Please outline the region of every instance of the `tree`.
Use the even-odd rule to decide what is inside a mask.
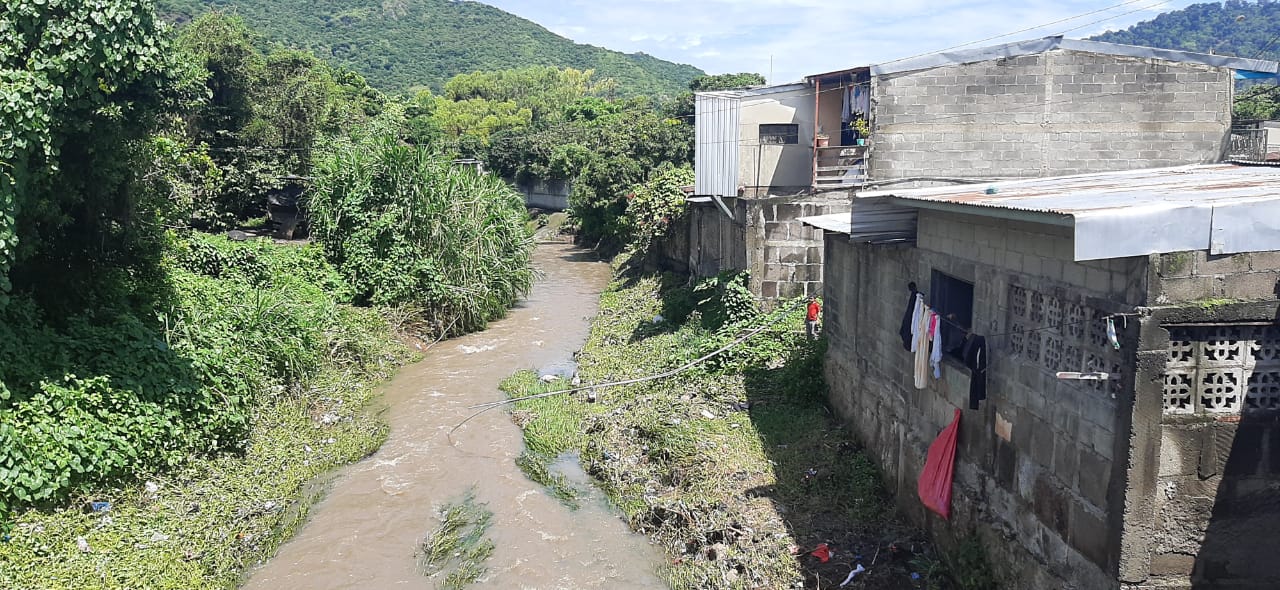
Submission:
[[[136,174],[130,157],[133,147],[156,127],[159,113],[198,87],[193,73],[178,66],[150,3],[144,0],[8,0],[0,20],[0,124],[0,280],[0,290],[18,288],[43,291],[52,300],[62,300],[94,290],[84,282],[134,268],[148,258],[146,214],[129,189]]]
[[[672,116],[692,124],[695,113],[694,93],[701,92],[732,90],[765,85],[766,81],[763,75],[756,73],[739,73],[735,74],[703,75],[695,78],[688,84],[689,92],[683,93],[676,98],[670,108]]]
[[[1273,85],[1256,85],[1245,90],[1236,97],[1233,110],[1233,115],[1235,119],[1256,120],[1275,120],[1280,119],[1280,87]]]

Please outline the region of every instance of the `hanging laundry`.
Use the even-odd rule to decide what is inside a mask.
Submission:
[[[931,314],[929,328],[929,333],[931,344],[931,352],[929,358],[929,363],[932,369],[934,379],[941,379],[941,359],[943,347],[942,330],[942,323],[939,316],[935,312]]]
[[[908,303],[901,322],[900,335],[903,344],[904,350],[910,351],[911,349],[913,319],[917,298],[916,284],[911,281],[908,285],[910,293]]]
[[[1122,347],[1118,339],[1117,332],[1115,327],[1114,318],[1108,317],[1106,321],[1106,332],[1108,339],[1115,349],[1118,350]]]
[[[971,372],[971,379],[969,397],[969,409],[974,410],[979,409],[979,402],[986,399],[986,371],[988,361],[985,346],[985,337],[979,335],[971,334],[966,337],[963,347],[963,357],[965,365]]]
[[[927,387],[927,383],[929,371],[929,349],[928,334],[930,318],[935,315],[929,307],[924,304],[924,295],[917,294],[919,312],[916,317],[917,324],[914,330],[913,349],[915,355],[914,360],[914,384],[917,389],[923,389]]]
[[[870,93],[869,88],[864,88],[863,84],[853,86],[853,93],[851,101],[851,107],[852,111],[865,115],[870,113],[869,103]]]
[[[847,85],[842,93],[842,112],[841,117],[842,123],[847,123],[851,121],[852,117],[852,99],[853,87]]]
[[[949,521],[956,445],[961,410],[956,408],[952,423],[942,430],[937,438],[929,447],[924,468],[918,481],[918,494],[925,506]]]

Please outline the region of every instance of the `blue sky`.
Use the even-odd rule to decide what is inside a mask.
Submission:
[[[572,40],[626,52],[642,51],[666,60],[692,64],[710,73],[753,71],[768,75],[772,55],[773,83],[796,81],[805,75],[877,63],[943,49],[1097,11],[1090,15],[974,45],[979,46],[1062,33],[1078,38],[1125,27],[1192,4],[1192,0],[1031,0],[1010,1],[970,0],[900,0],[872,2],[817,0],[483,0],[490,4],[528,19]]]

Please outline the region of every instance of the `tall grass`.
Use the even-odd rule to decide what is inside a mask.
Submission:
[[[317,181],[308,206],[315,236],[324,244],[326,252],[356,291],[358,299],[374,304],[411,305],[425,309],[426,319],[443,331],[458,333],[484,328],[488,321],[502,316],[507,308],[530,288],[534,276],[530,264],[533,242],[526,225],[527,214],[520,196],[500,179],[452,165],[450,161],[422,147],[404,145],[386,137],[334,144],[319,159],[316,167]]]

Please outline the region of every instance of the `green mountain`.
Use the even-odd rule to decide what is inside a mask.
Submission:
[[[1184,9],[1161,14],[1152,20],[1139,23],[1124,30],[1104,33],[1090,38],[1100,41],[1264,59],[1280,60],[1280,2],[1265,0],[1250,2],[1239,0],[1231,0],[1221,3],[1194,4]]]
[[[215,9],[242,15],[249,25],[273,41],[308,50],[334,64],[359,72],[373,85],[389,92],[421,87],[437,90],[453,75],[480,70],[496,70],[539,65],[595,70],[598,76],[616,79],[621,95],[675,96],[686,89],[689,81],[704,72],[692,66],[664,61],[642,53],[628,54],[574,42],[553,33],[531,21],[478,2],[454,0],[296,0],[159,0],[159,10],[170,21],[181,23],[207,10]]]

